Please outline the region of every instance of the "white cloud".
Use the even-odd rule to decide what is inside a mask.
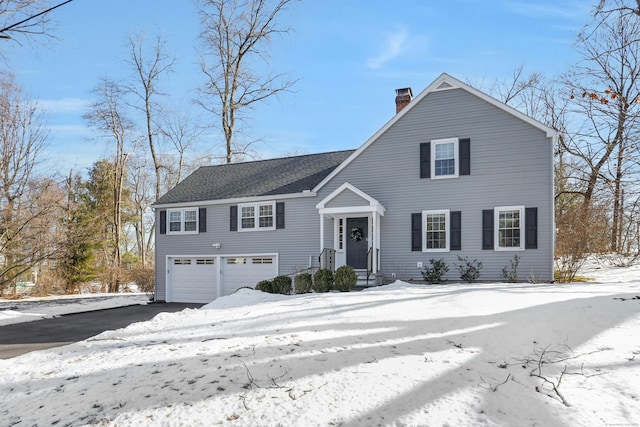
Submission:
[[[395,58],[407,50],[409,37],[408,31],[404,28],[400,28],[400,29],[387,35],[384,45],[379,55],[371,58],[367,59],[367,66],[374,69],[379,68],[386,63]]]
[[[62,113],[77,112],[84,113],[88,108],[90,104],[89,100],[77,98],[60,98],[62,99],[46,100],[38,100],[38,105],[44,109],[51,113]]]

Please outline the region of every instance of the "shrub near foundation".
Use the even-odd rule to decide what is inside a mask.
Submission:
[[[316,292],[320,293],[329,292],[333,287],[333,272],[328,269],[320,269],[314,274],[313,281],[312,289]]]
[[[273,282],[270,280],[263,280],[259,282],[258,282],[255,288],[256,290],[269,293],[274,293],[273,286]]]
[[[295,276],[294,283],[295,293],[298,294],[310,293],[312,289],[312,275],[309,273],[301,273]]]
[[[273,286],[274,293],[277,293],[285,295],[290,295],[292,291],[292,279],[288,276],[282,275],[274,278],[272,282]]]
[[[422,274],[426,282],[432,284],[437,284],[442,283],[447,280],[443,276],[450,270],[443,258],[437,260],[435,259],[429,259],[430,266],[426,266]]]
[[[334,278],[334,289],[338,290],[342,292],[348,292],[356,285],[357,281],[357,276],[353,268],[345,265],[338,268],[336,271]]]

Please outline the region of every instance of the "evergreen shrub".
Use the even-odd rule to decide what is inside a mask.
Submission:
[[[295,293],[298,294],[310,293],[312,289],[312,275],[306,272],[305,273],[301,273],[295,276],[294,283]]]
[[[333,289],[333,272],[328,269],[320,269],[313,275],[313,281],[312,288],[314,291],[319,293],[328,292]]]
[[[259,282],[258,282],[255,288],[256,290],[269,293],[274,293],[273,286],[273,282],[270,280],[263,280]]]
[[[356,285],[357,281],[357,276],[355,270],[350,266],[345,265],[338,268],[336,271],[334,279],[334,289],[338,290],[342,292],[348,292]]]
[[[292,281],[291,277],[285,275],[281,275],[274,278],[272,282],[273,292],[285,295],[290,295],[292,291]]]

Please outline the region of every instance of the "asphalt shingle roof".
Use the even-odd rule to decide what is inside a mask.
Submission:
[[[208,166],[201,167],[194,172],[156,201],[157,205],[161,204],[182,203],[250,197],[297,193],[314,188],[318,184],[356,150],[340,151],[248,162]]]

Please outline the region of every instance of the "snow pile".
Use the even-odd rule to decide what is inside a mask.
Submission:
[[[187,426],[234,425],[238,426],[417,425],[484,426],[541,425],[547,426],[637,424],[640,411],[640,343],[636,338],[640,332],[640,286],[637,281],[611,278],[610,283],[570,285],[454,284],[427,286],[399,282],[364,292],[281,296],[245,289],[207,305],[204,309],[160,314],[153,319],[99,335],[76,344],[0,361],[0,399],[3,403],[0,417],[6,425],[94,425]]]

